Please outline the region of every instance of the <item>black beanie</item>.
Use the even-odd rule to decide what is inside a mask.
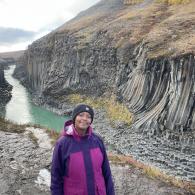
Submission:
[[[79,105],[75,107],[72,113],[72,119],[74,124],[75,120],[75,119],[78,114],[82,112],[88,112],[91,116],[91,124],[93,121],[94,115],[94,111],[93,110],[90,106],[83,104],[79,104]]]

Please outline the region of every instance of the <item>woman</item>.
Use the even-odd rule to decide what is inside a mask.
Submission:
[[[72,116],[72,120],[67,121],[64,126],[63,136],[60,137],[57,141],[54,149],[52,162],[51,173],[51,185],[50,187],[52,195],[115,195],[113,182],[110,167],[105,148],[103,141],[94,133],[91,125],[92,121],[93,123],[94,113],[93,109],[89,106],[84,104],[79,104],[73,111]]]

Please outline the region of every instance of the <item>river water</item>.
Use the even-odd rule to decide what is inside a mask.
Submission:
[[[11,65],[9,69],[5,70],[4,71],[5,75],[5,79],[13,86],[12,93],[12,97],[10,101],[7,104],[0,107],[0,115],[4,117],[9,120],[19,124],[26,124],[30,123],[33,124],[37,124],[53,130],[60,131],[63,127],[64,121],[68,119],[66,116],[60,116],[54,113],[32,103],[31,99],[31,95],[30,95],[25,87],[21,85],[19,81],[12,76],[13,73],[15,68],[15,65]]]

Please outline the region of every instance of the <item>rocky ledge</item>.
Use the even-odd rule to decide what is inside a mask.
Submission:
[[[10,132],[0,131],[0,153],[0,187],[1,195],[33,195],[37,194],[42,195],[50,195],[49,185],[50,187],[50,176],[51,160],[53,148],[51,144],[50,145],[50,140],[45,131],[37,128],[29,127],[21,133],[16,133]],[[168,184],[162,182],[158,180],[154,180],[150,178],[143,174],[141,170],[135,168],[128,165],[115,164],[111,162],[111,167],[115,185],[116,195],[125,194],[130,194],[134,195],[138,194],[153,195],[161,195],[182,194],[186,195],[190,194],[190,193],[182,189],[174,187]]]

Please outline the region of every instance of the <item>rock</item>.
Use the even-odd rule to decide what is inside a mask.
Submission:
[[[40,148],[47,149],[51,149],[52,147],[51,143],[52,141],[48,135],[47,134],[43,129],[31,127],[27,127],[25,133],[25,134],[27,133],[28,134],[29,132],[33,133],[33,135],[36,139],[36,141]]]
[[[177,188],[174,187],[164,183],[158,180],[154,180],[150,178],[149,178],[145,175],[139,170],[127,165],[126,166],[116,165],[112,164],[111,167],[112,173],[114,177],[115,186],[116,192],[117,195],[121,194],[134,195],[138,194],[153,195],[161,195],[182,194],[190,194],[184,190]]]
[[[46,169],[50,166],[52,149],[48,148],[43,148],[37,147],[29,137],[28,135],[22,134],[12,133],[8,133],[0,131],[0,138],[1,136],[0,143],[1,152],[0,169],[0,190],[2,195],[13,194],[17,191],[18,194],[26,194],[30,195],[39,194],[50,194],[48,187],[43,189],[40,188],[38,184],[35,183],[39,174],[39,170],[46,168]]]
[[[1,60],[0,62],[0,104],[4,105],[10,100],[12,96],[11,94],[12,86],[8,83],[7,82],[5,79],[4,74],[4,64],[1,64]]]

